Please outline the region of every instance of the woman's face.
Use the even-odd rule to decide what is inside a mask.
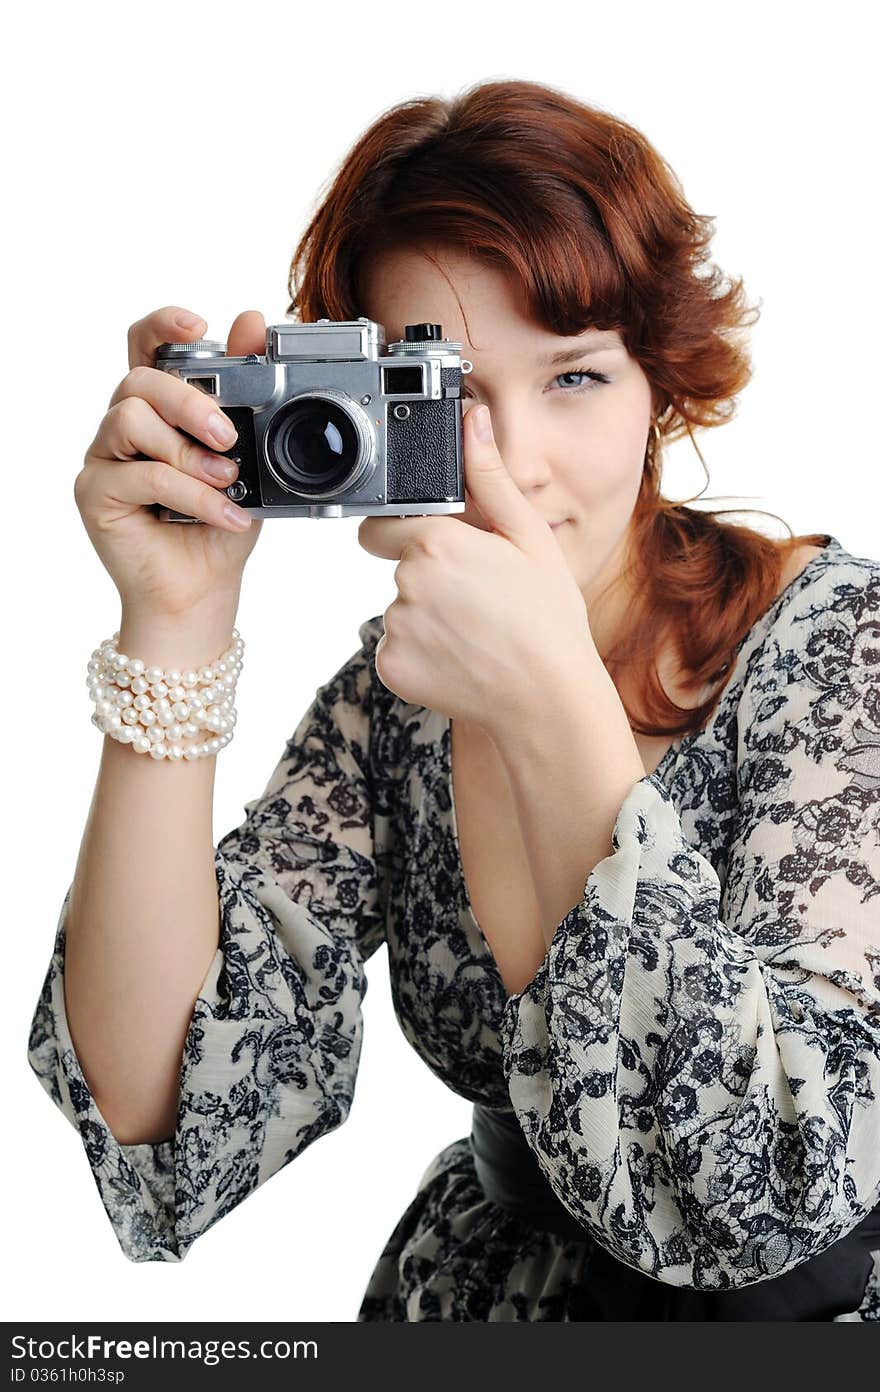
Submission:
[[[443,270],[415,249],[385,251],[372,259],[364,276],[362,313],[385,326],[387,342],[403,338],[405,325],[418,322],[441,323],[443,337],[462,342],[462,356],[473,362],[473,372],[462,379],[463,408],[484,402],[490,410],[496,442],[505,465],[516,484],[544,521],[561,524],[554,533],[586,602],[593,636],[600,654],[607,650],[626,601],[622,586],[600,617],[590,603],[619,573],[624,558],[628,527],[641,482],[652,407],[650,384],[638,363],[628,355],[618,331],[590,330],[576,337],[560,337],[531,321],[517,280],[454,250],[430,248]],[[481,529],[487,526],[467,491],[466,508],[459,519]],[[550,363],[550,356],[571,353],[571,361]]]

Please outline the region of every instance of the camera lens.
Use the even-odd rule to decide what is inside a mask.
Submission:
[[[341,487],[354,473],[360,455],[360,441],[357,429],[347,411],[332,401],[318,397],[297,399],[279,411],[267,431],[266,446],[269,460],[281,480],[299,492],[327,492]]]

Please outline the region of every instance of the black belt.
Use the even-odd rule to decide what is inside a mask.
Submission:
[[[873,1264],[872,1251],[880,1250],[880,1203],[854,1229],[822,1252],[780,1275],[741,1288],[709,1291],[670,1285],[626,1266],[603,1248],[558,1200],[529,1146],[514,1113],[494,1111],[475,1104],[470,1140],[477,1177],[486,1198],[537,1228],[586,1244],[589,1249],[581,1287],[573,1295],[569,1315],[584,1320],[830,1320],[853,1311],[860,1305]]]

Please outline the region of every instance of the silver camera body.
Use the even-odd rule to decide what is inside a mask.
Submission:
[[[405,339],[386,345],[383,326],[364,317],[354,321],[279,324],[267,327],[265,355],[227,356],[225,344],[208,340],[160,344],[154,364],[210,395],[234,423],[239,437],[224,454],[238,462],[238,477],[223,491],[241,507],[256,516],[300,517],[395,516],[460,513],[465,509],[462,449],[461,377],[473,368],[461,355],[461,344],[441,338],[441,325],[424,323],[405,326]],[[167,522],[199,520],[160,506],[157,514]]]

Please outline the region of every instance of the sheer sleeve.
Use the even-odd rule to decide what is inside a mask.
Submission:
[[[529,1145],[561,1202],[620,1261],[672,1284],[711,1289],[745,1285],[784,1273],[851,1231],[877,1202],[880,1183],[880,602],[880,568],[859,570],[859,584],[841,583],[817,606],[806,589],[800,609],[753,653],[733,721],[738,757],[729,838],[716,866],[687,839],[669,789],[654,773],[637,782],[623,802],[612,834],[613,853],[592,869],[581,900],[564,918],[534,979],[505,1004],[502,1034],[504,1069],[513,1106]],[[707,808],[725,796],[705,770],[693,775]]]
[[[381,617],[360,626],[361,648],[317,694],[287,745],[262,795],[245,804],[246,819],[222,838],[214,852],[221,913],[220,943],[195,1004],[183,1051],[179,1108],[173,1137],[156,1143],[119,1144],[94,1103],[72,1044],[65,1012],[63,976],[68,889],[60,914],[53,953],[31,1027],[28,1058],[43,1087],[80,1134],[104,1206],[125,1255],[132,1261],[182,1261],[194,1240],[319,1137],[343,1123],[352,1104],[362,1037],[361,1004],[367,988],[364,964],[384,939],[384,892],[374,841],[370,747],[375,645],[382,631]]]

